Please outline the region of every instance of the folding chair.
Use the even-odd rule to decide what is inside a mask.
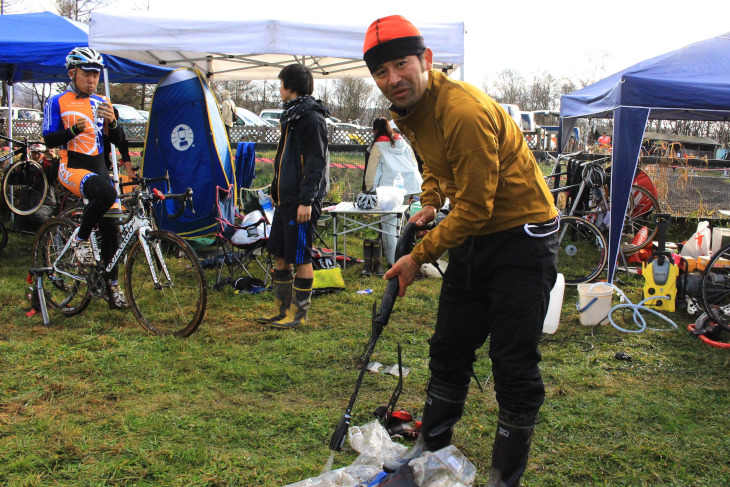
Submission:
[[[220,252],[217,257],[218,265],[216,287],[222,286],[226,282],[234,282],[236,275],[240,272],[252,278],[259,278],[267,288],[271,280],[271,272],[272,265],[271,258],[266,249],[266,245],[270,229],[270,224],[259,207],[250,211],[248,215],[241,215],[237,210],[234,199],[233,186],[226,189],[217,186],[217,214],[216,219],[220,225],[219,230],[216,236]],[[228,271],[224,277],[224,269]]]

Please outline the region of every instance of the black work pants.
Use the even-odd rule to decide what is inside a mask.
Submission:
[[[545,392],[538,365],[541,359],[538,345],[549,302],[549,295],[557,277],[557,234],[545,237],[528,236],[521,226],[491,235],[470,238],[462,245],[449,251],[449,262],[442,285],[436,328],[430,342],[430,367],[432,375],[445,382],[458,385],[468,384],[473,374],[473,365],[476,359],[476,352],[490,336],[489,355],[491,360],[496,398],[500,407],[516,413],[537,411],[544,401]]]

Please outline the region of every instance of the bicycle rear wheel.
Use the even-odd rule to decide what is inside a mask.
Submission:
[[[703,272],[701,289],[703,305],[711,320],[719,325],[725,330],[730,331],[730,246],[727,246],[714,253]]]
[[[72,316],[84,311],[91,300],[88,287],[82,276],[82,269],[77,264],[73,250],[69,248],[63,255],[62,252],[77,225],[68,219],[55,218],[45,223],[37,232],[32,249],[32,266],[37,267],[48,267],[55,266],[56,272],[49,273],[44,286],[46,303],[66,316]]]
[[[0,250],[4,249],[7,244],[8,240],[8,235],[7,230],[3,222],[1,220],[0,223]]]
[[[607,247],[605,239],[597,227],[583,218],[572,216],[565,216],[560,219],[559,239],[558,272],[564,275],[566,284],[577,284],[595,279],[604,269],[607,259]]]
[[[661,213],[660,206],[657,200],[650,191],[641,186],[633,185],[631,189],[631,194],[628,203],[624,225],[621,240],[621,248],[624,253],[633,253],[651,244],[658,232],[658,227],[656,221],[656,215]],[[647,238],[644,242],[634,245],[633,240],[639,232],[643,226],[647,228]]]
[[[133,313],[144,329],[155,334],[187,337],[196,330],[204,318],[207,301],[207,289],[204,275],[197,256],[192,248],[182,238],[171,232],[162,230],[148,232],[146,240],[149,245],[153,271],[159,282],[156,286],[141,240],[134,243],[128,255],[125,271],[125,290]]]
[[[15,213],[21,215],[28,215],[34,213],[43,205],[48,191],[48,182],[42,167],[34,161],[22,161],[14,164],[9,167],[5,175],[3,185],[4,196],[7,206]]]

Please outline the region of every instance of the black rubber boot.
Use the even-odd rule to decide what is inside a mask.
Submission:
[[[292,297],[293,270],[289,269],[285,270],[275,270],[273,276],[273,289],[275,297],[275,303],[276,315],[269,317],[260,317],[256,319],[260,323],[269,323],[284,318],[290,306]]]
[[[500,408],[497,429],[492,454],[492,464],[487,485],[489,487],[519,487],[520,479],[526,468],[537,416],[537,412],[531,413],[513,413]]]
[[[383,254],[383,249],[382,240],[378,239],[372,240],[372,259],[373,263],[372,268],[374,276],[382,277],[385,272],[382,262]]]
[[[463,385],[456,385],[443,382],[432,376],[427,391],[427,396],[422,419],[421,431],[417,440],[413,447],[406,452],[402,457],[385,462],[383,467],[386,472],[394,472],[402,465],[419,456],[425,451],[436,451],[449,445],[453,435],[453,427],[461,418],[469,388],[469,384]]]
[[[313,279],[305,279],[296,277],[293,282],[291,303],[284,317],[278,320],[270,322],[269,326],[282,329],[293,328],[299,325],[307,322],[308,316],[308,311],[310,307],[312,291]]]
[[[364,262],[363,268],[361,272],[361,276],[365,276],[367,277],[372,276],[373,272],[373,240],[369,239],[363,240]]]

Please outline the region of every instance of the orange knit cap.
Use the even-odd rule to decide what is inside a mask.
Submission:
[[[378,19],[371,24],[366,32],[363,50],[363,57],[371,73],[379,66],[385,62],[410,55],[419,55],[427,49],[419,30],[409,21],[399,14]]]

